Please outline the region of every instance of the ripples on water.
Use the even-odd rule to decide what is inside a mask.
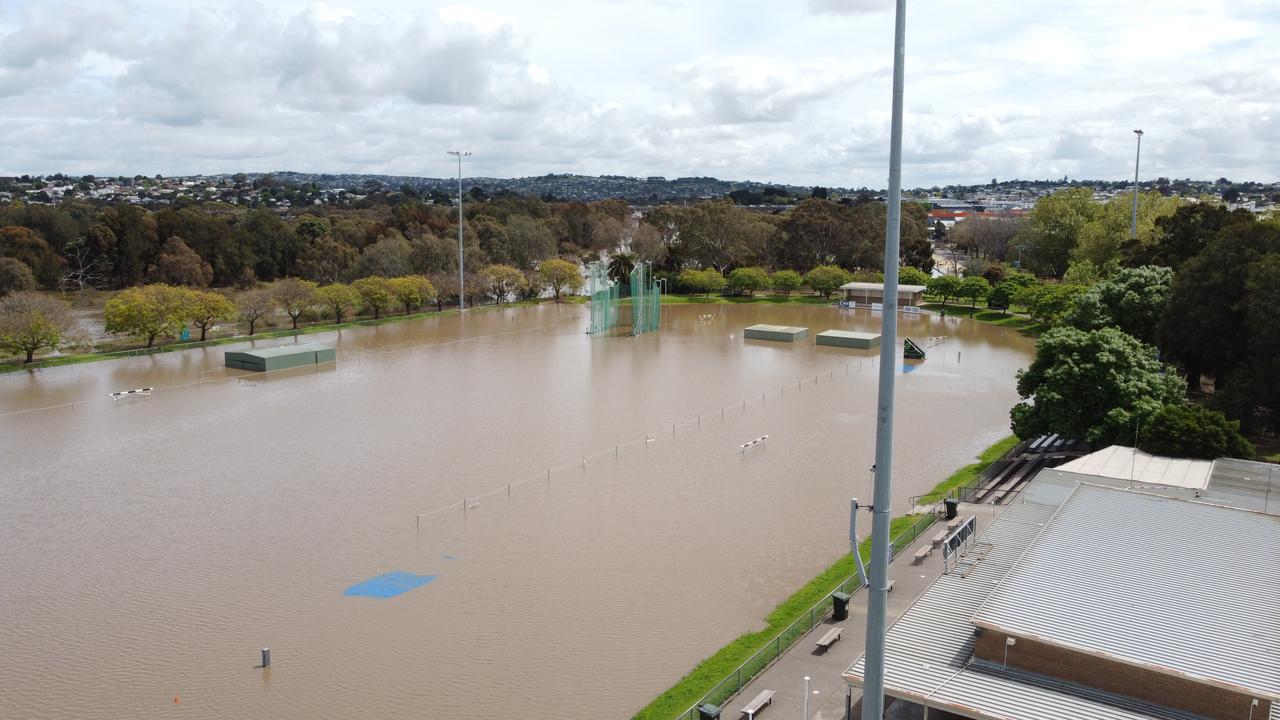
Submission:
[[[874,331],[880,316],[832,309],[721,305],[666,307],[661,334],[590,339],[583,307],[548,305],[347,330],[305,338],[338,347],[336,366],[245,377],[220,367],[225,346],[0,377],[0,718],[152,718],[181,712],[193,718],[434,717],[477,718],[522,714],[532,700],[544,717],[627,717],[723,643],[759,623],[770,608],[838,556],[846,545],[848,497],[869,495],[876,379],[874,352],[741,340],[741,328],[759,322]],[[1006,433],[1016,371],[1029,358],[1032,342],[1010,331],[951,319],[904,318],[900,335],[952,337],[898,384],[895,492],[899,506]],[[346,587],[393,569],[440,576],[433,583],[388,600],[343,596]],[[109,392],[143,386],[160,387],[151,397],[110,402]],[[272,646],[273,668],[256,670],[259,647]],[[766,433],[765,447],[742,454],[739,445]]]

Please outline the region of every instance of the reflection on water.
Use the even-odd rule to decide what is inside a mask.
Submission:
[[[0,718],[153,718],[180,711],[192,718],[435,717],[476,718],[523,714],[532,698],[543,717],[627,717],[717,647],[758,623],[769,609],[839,555],[846,543],[848,497],[869,497],[877,363],[874,352],[815,346],[811,335],[828,328],[876,330],[880,315],[820,308],[719,305],[665,307],[662,332],[638,337],[588,338],[585,307],[548,305],[361,328],[306,337],[339,348],[337,365],[254,376],[221,368],[222,353],[238,344],[0,377]],[[1033,343],[1013,332],[953,319],[903,318],[899,334],[919,339],[948,335],[916,369],[898,378],[895,502],[926,489],[1006,432],[1016,369],[1027,362]],[[388,598],[343,595],[351,586],[394,571],[436,580]],[[758,322],[809,326],[811,338],[802,344],[743,342],[741,328]],[[153,396],[110,401],[111,391],[156,386]],[[273,648],[270,674],[254,667],[264,646]],[[767,434],[763,447],[742,453],[741,444]]]

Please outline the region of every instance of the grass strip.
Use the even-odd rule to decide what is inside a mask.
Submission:
[[[842,554],[841,558],[776,607],[766,618],[766,627],[756,632],[745,633],[696,666],[672,687],[658,696],[634,716],[634,720],[671,720],[697,702],[753,655],[832,592],[838,586],[856,574],[856,564],[850,554]],[[998,442],[979,454],[979,462],[961,468],[928,493],[941,497],[949,490],[973,479],[1017,442],[1014,436]],[[911,526],[919,516],[907,515],[893,518],[889,536],[895,537]],[[870,558],[870,538],[858,545],[865,564]]]
[[[442,311],[433,311],[402,315],[390,315],[379,318],[358,319],[338,324],[315,324],[303,325],[296,329],[290,328],[259,332],[252,335],[236,335],[199,341],[176,342],[157,346],[93,352],[48,357],[28,363],[0,363],[0,373],[37,369],[122,358],[157,354],[259,340],[290,337],[334,331],[350,328],[382,325],[456,313],[455,308]],[[468,312],[479,312],[540,304],[539,301],[521,301],[499,305],[485,305],[468,308]]]

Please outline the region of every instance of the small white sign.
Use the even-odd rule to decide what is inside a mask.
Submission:
[[[872,303],[870,308],[874,311],[883,311],[883,303]]]
[[[902,306],[902,312],[909,314],[921,314],[922,312],[921,308],[914,306]]]

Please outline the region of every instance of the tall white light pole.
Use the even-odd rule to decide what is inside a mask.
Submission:
[[[882,720],[884,709],[884,675],[888,561],[890,550],[891,488],[895,376],[900,349],[896,339],[901,201],[901,174],[906,0],[896,0],[889,183],[884,264],[884,284],[878,394],[872,517],[870,577],[868,593],[862,715],[862,720]]]
[[[1131,232],[1131,240],[1137,240],[1137,230],[1136,226],[1138,205],[1138,196],[1139,190],[1138,185],[1140,154],[1141,140],[1144,133],[1142,129],[1135,129],[1134,132],[1137,137],[1137,148],[1135,158],[1135,172],[1133,194]]]
[[[471,152],[455,151],[447,151],[447,154],[458,157],[458,241],[459,263],[459,312],[465,311],[464,299],[465,295],[463,232],[463,217],[462,168],[462,158],[471,156]]]

